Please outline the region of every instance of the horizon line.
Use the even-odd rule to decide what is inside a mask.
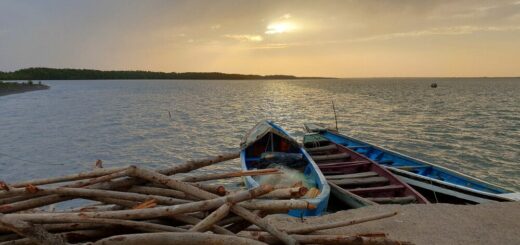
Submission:
[[[398,79],[419,78],[445,79],[450,78],[520,78],[520,75],[502,76],[491,76],[487,75],[471,76],[360,76],[342,77],[314,75],[308,76],[309,75],[278,74],[262,74],[240,73],[233,72],[211,71],[166,71],[150,70],[128,69],[129,70],[122,69],[105,69],[83,68],[72,68],[68,67],[64,68],[48,67],[35,67],[30,67],[17,69],[12,71],[6,71],[0,70],[0,73],[11,73],[27,69],[60,69],[83,70],[87,70],[107,72],[112,72],[116,71],[121,72],[141,72],[164,73],[176,73],[180,74],[185,73],[217,73],[229,75],[263,76],[291,76],[295,78],[304,79],[308,78],[309,79],[390,79],[394,78]],[[144,79],[113,79],[116,80],[146,80]],[[167,79],[147,79],[150,80],[169,80]]]

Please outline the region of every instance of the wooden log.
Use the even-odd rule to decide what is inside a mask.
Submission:
[[[115,245],[119,244],[130,245],[140,245],[144,244],[151,245],[175,244],[184,245],[182,244],[191,245],[206,245],[210,244],[215,245],[226,245],[230,244],[237,245],[260,245],[265,243],[242,237],[226,235],[222,235],[203,233],[193,233],[189,232],[183,233],[177,233],[173,232],[171,233],[154,233],[138,234],[120,235],[107,238],[98,241],[92,244],[95,245],[102,245],[106,244]]]
[[[267,194],[260,197],[260,198],[273,199],[279,199],[294,198],[298,198],[303,196],[307,193],[308,189],[305,187],[294,187],[292,188],[288,188],[276,189],[273,191]]]
[[[189,231],[196,232],[204,232],[211,228],[214,224],[222,219],[228,215],[231,207],[234,204],[228,203],[227,203],[217,209],[189,230]]]
[[[100,211],[104,211],[119,210],[125,208],[123,207],[118,205],[110,204],[105,204],[101,203],[104,205],[90,205],[81,207],[73,208],[66,210],[57,212],[87,212]]]
[[[51,204],[71,199],[69,197],[65,197],[58,195],[44,195],[40,197],[36,198],[30,198],[30,195],[25,195],[29,197],[15,203],[7,204],[0,206],[0,212],[5,213],[10,213],[34,208]],[[74,183],[67,186],[72,187],[81,187],[87,184],[94,184],[111,180],[112,179],[120,177],[124,175],[125,176],[134,171],[135,166],[131,166],[126,168],[122,171],[106,175],[84,182]]]
[[[362,245],[410,245],[411,243],[407,242],[399,241],[391,239],[384,237],[371,237],[347,235],[292,235],[296,240],[302,244],[314,244],[337,245],[351,244]],[[269,244],[273,244],[277,242],[275,238],[271,235],[267,233],[263,232],[255,232],[250,235],[245,235],[246,237],[264,242]]]
[[[124,200],[112,198],[96,197],[92,197],[89,199],[102,202],[108,204],[112,204],[127,208],[131,208],[137,205],[138,203],[139,202]],[[81,212],[83,211],[78,211]]]
[[[64,219],[77,217],[90,218],[124,219],[149,219],[178,214],[195,212],[215,209],[228,202],[235,203],[254,198],[259,195],[264,194],[272,190],[272,186],[265,186],[263,185],[257,188],[240,192],[223,197],[220,197],[213,194],[216,198],[208,200],[176,205],[135,210],[123,210],[96,212],[74,213],[40,213],[6,214],[5,216],[32,222],[39,222],[44,223],[48,219],[57,219],[62,218]]]
[[[79,223],[75,222],[77,223],[61,223],[45,224],[41,224],[42,227],[46,230],[50,232],[60,232],[76,230],[98,229],[112,229],[120,226],[116,225],[110,224],[86,223]]]
[[[176,165],[172,167],[163,169],[158,171],[161,174],[168,175],[172,175],[178,173],[182,173],[189,172],[193,170],[208,166],[217,163],[233,159],[239,158],[241,152],[234,152],[232,153],[224,153],[217,156],[199,160],[193,160],[185,162],[186,163]]]
[[[14,187],[24,187],[28,185],[42,185],[58,183],[91,178],[98,177],[126,170],[129,167],[118,167],[114,168],[109,168],[97,169],[92,171],[82,172],[75,174],[57,177],[40,179],[20,182],[18,182],[11,184]]]
[[[91,218],[85,217],[54,217],[50,216],[45,219],[44,222],[34,222],[37,223],[79,223],[102,224],[125,226],[136,229],[144,231],[155,232],[162,232],[160,231],[169,232],[185,232],[188,230],[181,229],[176,227],[164,225],[145,222],[141,221],[137,221],[117,219]]]
[[[188,200],[194,200],[194,197],[190,196],[187,194],[183,192],[175,190],[157,187],[143,186],[132,186],[131,188],[126,191],[131,192],[143,194],[147,194],[165,196],[171,197]]]
[[[79,197],[87,199],[91,197],[102,198],[107,198],[125,200],[142,202],[151,199],[155,199],[158,203],[166,205],[172,205],[190,202],[187,200],[172,198],[154,195],[148,195],[133,193],[115,191],[105,190],[90,189],[80,188],[70,188],[60,187],[58,188],[54,188],[38,189],[36,193],[51,194],[55,194],[74,197],[76,198]]]
[[[31,194],[25,194],[19,195],[17,194],[16,196],[8,197],[1,199],[0,200],[0,205],[1,205],[18,202],[30,199],[41,196],[45,196],[43,194],[41,195],[35,194],[29,195]]]
[[[245,208],[253,210],[277,211],[285,211],[293,209],[315,209],[316,207],[306,201],[293,199],[294,200],[254,200],[240,203],[239,205]]]
[[[220,185],[211,184],[201,183],[186,183],[188,184],[196,187],[206,191],[221,196],[223,196],[227,194],[227,192],[224,186]]]
[[[64,187],[85,187],[94,185],[94,184],[106,182],[115,179],[128,176],[130,173],[134,171],[135,166],[130,166],[125,169],[121,171],[109,174],[91,179],[73,182],[73,183],[63,186]]]
[[[108,235],[114,235],[114,232],[109,231],[105,230],[79,230],[77,231],[72,231],[60,233],[58,235],[68,242],[75,243],[87,240],[91,240],[97,238],[105,237]],[[34,242],[27,238],[22,238],[24,239],[19,239],[10,241],[5,243],[0,243],[0,245],[34,245]]]
[[[226,153],[205,159],[200,160],[188,161],[182,164],[160,170],[157,172],[167,175],[171,175],[178,173],[188,172],[206,166],[228,160],[234,159],[239,157],[239,151],[234,153]],[[50,196],[43,196],[40,198],[33,199],[16,206],[19,208],[15,209],[9,206],[0,206],[0,212],[9,213],[34,208],[68,200],[68,197],[61,197],[57,195]],[[137,180],[133,178],[126,178],[121,180],[117,180],[109,183],[98,183],[95,185],[90,186],[90,188],[105,189],[113,189],[129,187],[137,183]],[[104,171],[109,169],[97,169],[93,171]],[[30,182],[17,183],[20,184],[26,184]],[[222,192],[221,188],[219,192]]]
[[[375,215],[367,217],[356,219],[341,221],[330,223],[322,223],[310,225],[305,225],[294,228],[284,229],[287,233],[294,234],[304,234],[311,233],[316,231],[335,228],[339,227],[343,227],[367,222],[386,218],[391,217],[397,215],[397,212],[391,212],[393,213],[388,213]]]
[[[252,170],[244,171],[240,171],[224,173],[211,174],[207,174],[195,176],[190,176],[184,177],[179,179],[179,181],[190,182],[198,182],[210,180],[222,179],[238,177],[247,176],[254,176],[265,175],[274,174],[278,174],[282,173],[278,170],[280,169],[271,168],[271,169]]]
[[[0,213],[10,213],[25,210],[43,206],[64,200],[66,200],[69,198],[65,198],[58,196],[60,195],[51,195],[49,196],[43,196],[31,199],[29,199],[10,204],[5,204],[0,206]]]
[[[288,245],[300,244],[294,238],[290,236],[286,233],[277,229],[269,224],[263,219],[252,213],[248,210],[240,206],[236,205],[232,207],[232,211],[236,214],[244,218],[244,220],[249,221],[249,222],[258,226],[270,233],[284,243]]]
[[[16,233],[21,236],[27,237],[32,241],[38,244],[51,245],[58,245],[62,244],[65,245],[66,243],[64,239],[58,236],[52,234],[43,229],[41,226],[32,224],[15,218],[11,218],[6,215],[0,214],[0,226],[4,227]]]
[[[142,202],[151,199],[157,200],[157,203],[165,205],[172,205],[186,203],[191,202],[183,199],[171,198],[162,196],[154,195],[148,195],[133,193],[115,191],[105,190],[88,189],[76,188],[58,188],[54,189],[49,189],[50,193],[70,196],[86,198],[93,197],[101,197],[134,201]]]
[[[198,160],[191,160],[181,164],[178,164],[172,167],[162,169],[157,171],[158,173],[163,174],[168,176],[179,173],[183,173],[224,161],[234,159],[239,157],[239,151],[234,153],[225,153],[212,157],[204,159]],[[92,186],[92,188],[103,189],[109,189],[128,188],[139,183],[143,183],[145,181],[134,178],[127,178],[115,181],[108,183],[99,184],[95,186]]]
[[[216,194],[220,196],[224,196],[228,193],[224,186],[222,185],[205,183],[187,182],[185,182],[185,183],[196,187],[211,193]],[[164,185],[156,183],[148,183],[146,187],[163,188],[164,190],[165,186]],[[201,199],[191,195],[185,193],[184,192],[185,196],[190,197],[187,199],[197,200],[201,200]]]
[[[357,185],[355,186],[363,185],[382,184],[388,183],[388,179],[384,177],[370,177],[366,178],[361,178],[349,179],[335,180],[331,180],[331,182],[337,185],[342,186],[350,186]]]
[[[202,219],[194,217],[190,215],[184,214],[177,214],[179,215],[168,216],[174,219],[188,224],[195,225],[202,221]],[[230,235],[234,235],[234,233],[223,227],[219,225],[215,224],[211,227],[211,228],[214,233],[219,234]]]
[[[230,225],[227,229],[236,234],[237,234],[243,230],[246,229],[252,225],[252,223],[244,219],[242,219],[237,222],[236,222],[232,225]],[[256,210],[252,213],[260,218],[264,218],[267,214],[266,212],[260,210]]]
[[[136,169],[134,174],[138,177],[149,181],[159,183],[167,186],[171,188],[179,190],[185,192],[202,199],[210,199],[218,197],[218,195],[202,190],[190,185],[183,182],[177,181],[159,173],[147,170],[140,169]],[[260,218],[246,209],[238,205],[234,205],[231,209],[232,212],[240,216],[246,220],[264,229],[282,241],[286,244],[297,244],[297,241],[292,238],[284,232],[282,232],[268,224],[266,221]]]

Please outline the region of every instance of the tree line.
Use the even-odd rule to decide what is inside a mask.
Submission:
[[[71,80],[122,79],[188,79],[211,80],[241,80],[264,79],[299,79],[299,77],[288,75],[265,75],[267,76],[257,75],[231,74],[215,72],[188,72],[182,73],[170,72],[134,71],[106,71],[87,69],[66,69],[44,68],[27,68],[11,72],[0,72],[0,80]]]

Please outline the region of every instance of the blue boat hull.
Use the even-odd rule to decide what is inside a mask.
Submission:
[[[410,157],[363,141],[352,137],[336,133],[314,125],[310,130],[307,126],[308,131],[313,131],[319,133],[332,142],[343,145],[367,157],[388,169],[398,176],[407,183],[420,191],[425,190],[433,193],[433,198],[437,199],[437,194],[448,197],[447,202],[460,203],[483,203],[497,201],[514,201],[502,195],[513,193],[512,191],[486,182],[450,169]],[[434,202],[438,200],[430,200]]]
[[[319,168],[306,151],[301,147],[298,146],[292,153],[298,153],[302,154],[303,158],[307,163],[303,173],[306,177],[313,180],[316,185],[316,188],[320,190],[320,194],[314,198],[301,198],[298,200],[304,200],[316,207],[315,209],[300,209],[290,210],[288,214],[295,217],[314,216],[322,215],[326,211],[330,193],[330,187]],[[256,157],[249,156],[247,149],[242,149],[240,154],[241,162],[241,166],[243,170],[252,170],[251,162],[258,160]],[[254,188],[260,185],[252,176],[243,177],[246,188]],[[289,137],[289,134],[284,130],[272,122],[268,121],[270,125]]]

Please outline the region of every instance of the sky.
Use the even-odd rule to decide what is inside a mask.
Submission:
[[[0,0],[0,70],[7,71],[30,67],[81,68],[108,70],[146,70],[172,72],[216,72],[255,74],[288,74],[302,76],[356,77],[455,77],[488,76],[520,76],[520,0],[472,1],[448,1],[404,0],[382,1],[365,0],[315,1],[267,1],[242,0],[229,1],[103,0]]]

